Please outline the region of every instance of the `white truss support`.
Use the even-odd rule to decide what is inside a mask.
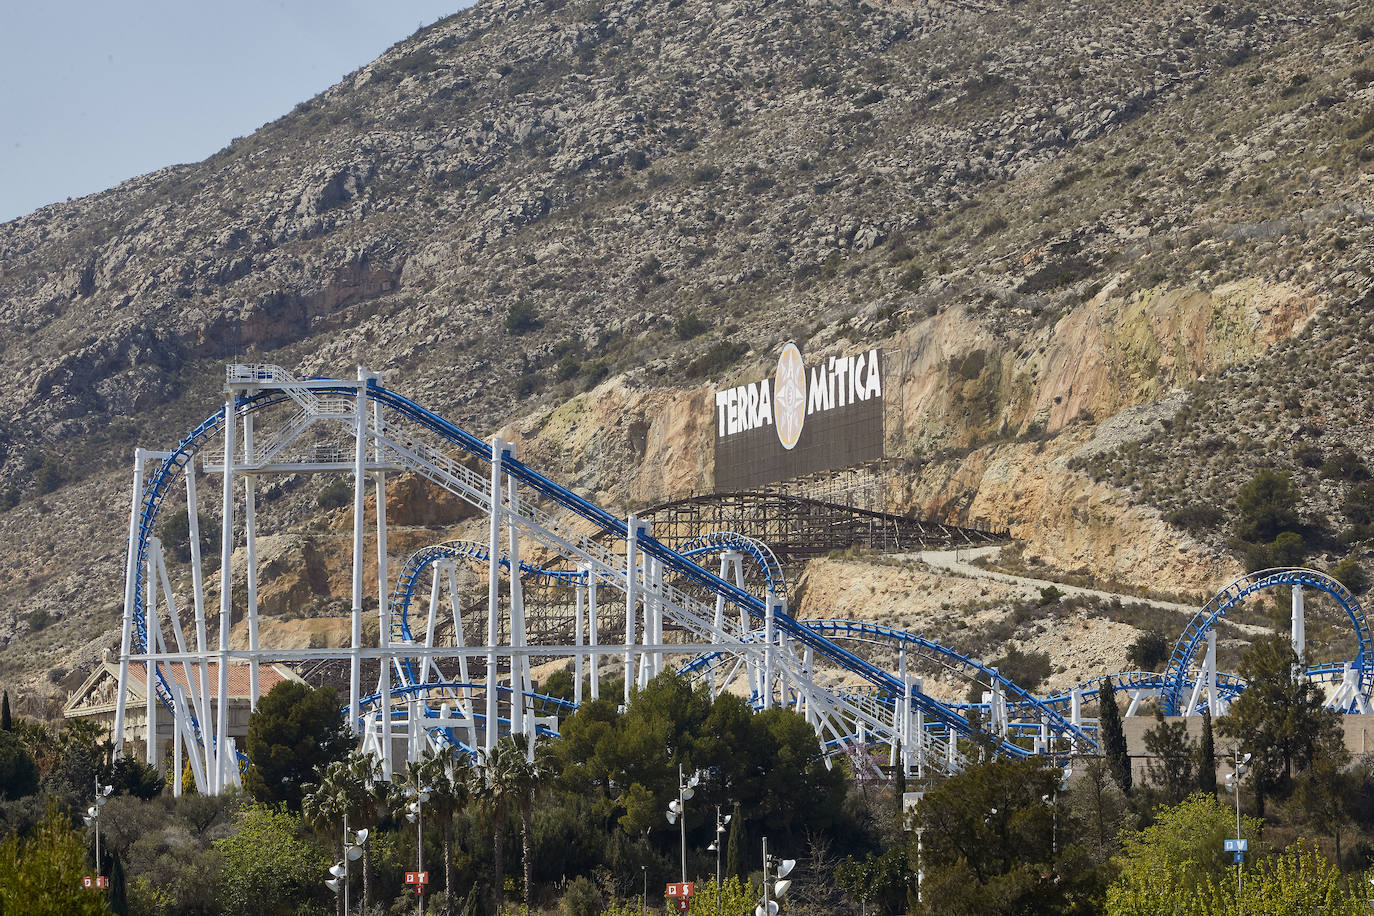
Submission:
[[[814,673],[814,648],[808,644],[804,649],[803,666],[803,678],[805,702],[804,713],[807,722],[815,727],[817,723],[813,707],[814,699],[813,677]]]
[[[958,753],[957,749],[958,735],[951,729],[947,729],[946,756],[946,768],[952,772],[956,769],[958,762]]]
[[[204,733],[213,726],[210,719],[210,688],[208,643],[202,558],[201,554],[196,481],[196,460],[190,459],[186,468],[186,481],[189,537],[192,572],[193,599],[197,652],[200,657],[199,719]],[[204,770],[207,774],[213,765],[213,742],[206,738],[200,742]],[[212,789],[202,777],[197,777],[197,790],[208,795]]]
[[[121,636],[119,688],[117,692],[116,711],[113,737],[115,758],[122,756],[124,740],[124,727],[126,715],[126,686],[129,682],[129,658],[131,651],[134,606],[136,598],[136,571],[138,560],[137,549],[139,525],[139,512],[142,499],[145,455],[145,449],[137,448],[135,452],[135,462],[125,574],[125,592]]]
[[[1344,663],[1340,682],[1327,704],[1328,707],[1344,712],[1352,709],[1361,714],[1367,714],[1371,711],[1368,700],[1362,693],[1360,687],[1360,678],[1350,662]]]
[[[503,511],[502,490],[504,446],[499,436],[493,436],[491,443],[492,452],[490,490],[491,503],[488,552],[488,621],[486,645],[486,714],[484,747],[489,754],[494,748],[498,739],[498,665],[497,648],[499,641],[500,536]],[[512,582],[519,576],[511,576]]]
[[[244,506],[246,561],[247,614],[249,645],[250,649],[255,651],[259,648],[258,615],[258,574],[256,556],[256,514],[255,510],[256,484],[254,475],[244,474]],[[251,463],[254,452],[254,436],[253,415],[245,414],[243,418],[244,452],[246,461]],[[255,656],[249,662],[250,684],[250,708],[256,711],[259,698],[259,662]]]
[[[426,624],[425,648],[432,648],[436,627],[439,599],[442,588],[444,562],[437,562],[432,565],[430,588],[430,594]],[[422,666],[421,683],[443,680],[433,656],[426,658]],[[398,684],[405,685],[405,670],[397,656],[394,660],[394,669],[397,675]]]
[[[1216,640],[1215,629],[1209,629],[1206,634],[1207,642],[1207,649],[1200,674],[1194,684],[1189,703],[1182,713],[1185,718],[1195,715],[1200,700],[1205,696],[1212,714],[1217,716],[1219,708],[1219,699],[1216,687],[1217,672],[1216,657]]]
[[[367,403],[366,370],[360,365],[357,369],[357,395],[355,400],[354,429],[354,490],[352,544],[351,621],[349,683],[349,728],[358,735],[360,713],[361,659],[359,652],[362,646],[363,559],[366,485]]]
[[[160,539],[152,536],[149,540],[149,579],[156,575],[161,585],[161,593],[166,599],[168,617],[179,653],[182,657],[181,664],[185,680],[191,691],[192,705],[200,722],[208,722],[208,715],[204,697],[199,695],[192,669],[186,641],[165,561],[165,557]],[[166,649],[160,631],[158,637],[159,646]],[[178,701],[176,712],[180,715],[182,708]]]
[[[1130,699],[1126,713],[1126,717],[1132,717],[1138,714],[1139,708],[1142,702],[1148,695],[1148,691],[1144,691],[1136,689],[1128,690],[1128,695]]]
[[[634,674],[633,651],[634,647],[636,618],[636,605],[638,598],[638,540],[641,530],[641,524],[632,513],[627,520],[627,529],[625,571],[626,578],[625,601],[626,612],[624,642],[624,706],[629,707]]]
[[[579,706],[583,703],[584,655],[582,651],[584,644],[584,612],[586,585],[580,581],[574,585],[574,644],[577,650],[574,657],[573,684],[573,702]]]
[[[1291,638],[1293,650],[1297,656],[1300,669],[1305,663],[1305,603],[1303,587],[1295,584],[1292,588],[1291,609]]]
[[[528,645],[522,583],[520,573],[521,556],[518,526],[511,523],[508,527],[509,594],[510,616],[509,638],[512,650],[524,649]],[[530,659],[526,653],[512,651],[510,664],[512,693],[510,717],[512,733],[534,735],[534,728],[529,719],[534,714],[530,706],[530,697],[533,687]],[[508,510],[514,517],[521,511],[516,478],[509,477],[507,483]],[[535,742],[531,740],[527,744],[527,751],[532,762]],[[514,458],[516,454],[514,445],[508,445],[506,457]]]
[[[446,568],[453,622],[454,639],[457,649],[467,649],[462,621],[457,581],[456,564],[448,563]],[[459,675],[460,682],[464,685],[461,695],[461,706],[471,728],[475,720],[473,716],[473,691],[469,669],[468,652],[462,651],[458,653]],[[469,736],[468,747],[477,748],[476,737]]]
[[[909,672],[905,669],[905,652],[902,656],[903,666],[900,674],[903,684],[903,695],[900,707],[902,712],[901,727],[901,748],[900,763],[904,776],[910,775],[912,756],[913,742],[919,740],[918,735],[914,735],[912,717],[914,683]]]
[[[207,774],[199,755],[195,750],[198,742],[190,723],[181,712],[185,705],[185,694],[178,685],[174,685],[174,693],[178,714],[175,718],[175,728],[181,743],[187,749],[186,758],[192,770],[193,781],[197,791],[203,794],[207,793],[209,789]],[[179,759],[176,764],[179,782],[183,765]],[[177,788],[174,783],[174,795]]]
[[[653,623],[653,645],[664,645],[664,606],[661,597],[663,590],[663,563],[659,560],[649,557],[649,567],[651,571],[650,586],[647,592],[651,619]],[[650,668],[651,677],[662,673],[664,654],[661,650],[655,650],[652,654],[652,662]]]
[[[586,577],[587,589],[588,633],[589,637],[588,644],[591,649],[590,658],[590,694],[593,701],[599,698],[599,653],[595,651],[599,644],[597,599],[598,593],[598,579],[590,565],[584,564],[582,568]]]
[[[214,789],[216,794],[222,794],[228,761],[227,749],[228,741],[229,692],[228,681],[228,654],[232,615],[232,562],[234,543],[234,504],[233,473],[237,459],[235,439],[237,414],[234,393],[230,391],[226,400],[223,426],[225,442],[222,489],[221,570],[218,683],[217,688],[218,702],[215,745],[217,761]]]

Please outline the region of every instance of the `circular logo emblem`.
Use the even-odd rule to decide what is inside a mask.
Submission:
[[[780,442],[785,449],[791,450],[797,443],[805,421],[806,377],[801,355],[795,344],[790,343],[785,346],[780,355],[774,382],[775,425]]]

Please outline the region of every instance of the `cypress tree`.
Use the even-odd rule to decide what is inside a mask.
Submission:
[[[13,723],[8,692],[4,690],[3,697],[3,703],[0,707],[0,730],[9,731],[13,731]]]
[[[1114,685],[1109,676],[1103,679],[1099,686],[1099,724],[1098,732],[1099,742],[1113,777],[1123,792],[1129,794],[1132,789],[1132,777],[1131,764],[1120,716],[1115,697]]]
[[[742,822],[739,805],[735,804],[733,812],[728,837],[724,870],[725,876],[742,877],[746,875],[744,864],[744,840]]]
[[[1209,708],[1204,708],[1202,732],[1198,752],[1198,787],[1201,792],[1215,796],[1217,787],[1216,782],[1216,758],[1215,753],[1212,720]]]

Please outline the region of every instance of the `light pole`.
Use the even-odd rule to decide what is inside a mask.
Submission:
[[[715,839],[708,849],[716,852],[717,863],[716,874],[716,888],[717,892],[716,913],[721,914],[721,885],[722,881],[721,866],[721,849],[723,842],[723,837],[726,831],[726,826],[730,821],[733,815],[725,815],[722,819],[721,806],[716,805],[716,834]]]
[[[1232,751],[1232,764],[1235,772],[1227,775],[1225,781],[1227,790],[1234,793],[1235,799],[1237,848],[1236,852],[1237,912],[1243,916],[1241,897],[1243,889],[1243,852],[1239,850],[1241,835],[1240,791],[1240,782],[1247,770],[1252,755],[1248,753],[1241,756],[1238,744]]]
[[[689,777],[685,777],[681,763],[679,767],[679,795],[675,801],[670,802],[666,815],[669,825],[676,823],[680,824],[681,850],[681,879],[684,885],[687,881],[685,849],[685,801],[691,799],[695,793],[695,786],[700,782],[700,773],[695,773]]]
[[[763,856],[763,903],[755,908],[755,916],[776,916],[778,909],[777,899],[781,898],[790,887],[791,881],[785,879],[795,867],[796,861],[768,856],[766,836],[762,840]],[[776,875],[776,880],[772,880],[772,875]]]
[[[82,818],[87,826],[94,824],[95,832],[95,866],[97,887],[100,887],[103,874],[101,860],[100,835],[100,810],[105,804],[113,790],[113,785],[102,786],[98,774],[95,778],[95,787],[94,804],[88,808],[87,814]]]
[[[337,894],[342,891],[344,899],[344,915],[348,916],[351,906],[349,880],[349,862],[358,860],[363,854],[363,848],[368,838],[369,832],[366,828],[358,830],[350,843],[347,814],[343,814],[343,857],[327,871],[333,877],[324,882],[326,886]]]
[[[417,912],[418,916],[423,916],[425,885],[423,881],[423,857],[422,806],[429,798],[429,787],[422,787],[406,786],[405,795],[412,798],[406,808],[406,818],[417,824]]]
[[[641,916],[644,916],[647,898],[647,866],[641,864],[641,868],[643,879],[643,885],[641,901]]]

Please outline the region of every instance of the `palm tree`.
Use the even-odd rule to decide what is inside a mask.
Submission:
[[[348,842],[343,830],[348,818],[364,804],[359,787],[355,782],[345,761],[335,761],[323,769],[316,768],[318,783],[306,785],[302,801],[302,812],[307,823],[328,837],[332,843],[337,833],[341,847]],[[336,911],[343,916],[343,895],[336,895]]]
[[[530,848],[530,828],[536,791],[545,781],[550,771],[543,753],[531,755],[528,735],[518,734],[502,737],[483,761],[485,797],[493,818],[494,848],[498,905],[503,899],[503,855],[504,829],[510,806],[514,805],[521,819],[522,827],[522,852],[525,902],[529,904],[532,893],[532,860]]]
[[[454,891],[451,879],[451,845],[453,818],[468,802],[472,779],[472,767],[468,757],[449,748],[431,750],[419,764],[407,765],[416,787],[428,786],[430,794],[430,809],[442,825],[443,841],[445,902],[445,916],[453,916]]]
[[[331,834],[336,823],[341,831],[346,817],[353,829],[376,826],[389,787],[381,780],[377,760],[373,754],[354,752],[346,760],[333,762],[321,772],[317,770],[321,782],[308,787],[302,802],[302,811],[307,821]],[[362,908],[365,913],[370,899],[371,871],[370,844],[363,843],[363,894]]]

